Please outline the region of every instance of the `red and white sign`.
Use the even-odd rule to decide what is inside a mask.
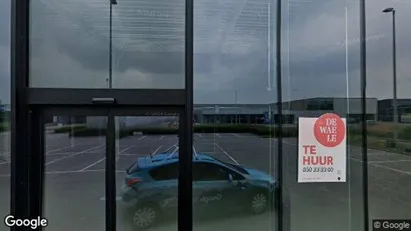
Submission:
[[[298,182],[346,182],[346,119],[332,113],[327,113],[317,118],[299,118],[298,157]]]

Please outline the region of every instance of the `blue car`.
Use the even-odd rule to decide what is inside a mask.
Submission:
[[[219,217],[241,211],[253,214],[259,214],[275,207],[275,194],[278,187],[277,182],[269,175],[258,170],[221,161],[209,155],[201,153],[196,153],[193,157],[193,196],[194,218],[206,218],[212,215]],[[165,219],[177,217],[178,183],[178,153],[162,153],[151,156],[140,157],[127,169],[125,179],[122,186],[122,203],[125,208],[127,222],[131,222],[135,228],[147,228],[159,223]]]

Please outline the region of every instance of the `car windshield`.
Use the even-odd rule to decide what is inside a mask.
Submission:
[[[244,174],[247,174],[248,176],[249,173],[245,168],[239,165],[226,162],[219,159],[213,156],[206,154],[206,155],[219,162],[223,164],[231,167],[236,169],[238,171]]]
[[[167,154],[174,155],[178,155],[179,146],[176,144],[173,145],[169,147],[164,151],[161,152],[161,154]],[[152,155],[156,155],[154,154],[156,153],[152,154]]]
[[[243,174],[247,174],[248,175],[249,173],[245,168],[239,165],[226,162],[219,159],[215,157],[208,154],[203,154],[201,155],[206,155],[215,160],[227,166],[229,166],[235,169]],[[175,144],[163,152],[161,153],[166,154],[170,154],[170,156],[168,157],[178,158],[178,149],[179,149],[178,145]],[[197,155],[197,153],[194,147],[193,148],[194,155]]]
[[[239,165],[229,163],[225,162],[222,162],[236,169],[240,172],[244,174],[247,174],[248,176],[249,173],[246,169]]]

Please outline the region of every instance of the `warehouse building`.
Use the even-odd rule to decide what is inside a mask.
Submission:
[[[200,123],[231,123],[252,124],[273,123],[280,119],[285,124],[292,124],[297,123],[299,117],[317,117],[325,113],[330,112],[336,113],[345,118],[350,122],[355,123],[361,120],[362,111],[360,98],[332,98],[310,98],[286,102],[283,103],[282,114],[282,118],[279,118],[276,104],[209,104],[195,105],[195,120]],[[374,121],[378,119],[378,100],[375,98],[366,98],[367,110],[367,120]]]
[[[200,104],[194,105],[194,122],[201,124],[273,124],[280,119],[283,124],[296,124],[299,117],[318,117],[323,114],[330,112],[339,114],[342,117],[347,118],[348,123],[357,123],[361,121],[362,110],[360,98],[327,98],[311,98],[285,102],[283,104],[282,119],[278,116],[276,104]],[[157,116],[155,117],[128,117],[122,119],[122,127],[159,124],[168,124],[179,119],[175,117],[169,117]],[[77,123],[86,123],[91,127],[99,127],[105,125],[101,121],[97,123],[97,118],[92,117],[84,118],[69,118],[54,118],[55,122],[64,124]],[[377,121],[379,112],[378,107],[379,104],[377,98],[367,98],[366,102],[367,106],[367,121]]]
[[[379,119],[380,121],[391,122],[393,121],[394,109],[393,104],[393,100],[391,99],[386,99],[382,100],[378,100],[378,113]],[[411,99],[397,99],[398,115],[398,121],[402,123],[410,123],[411,121]]]
[[[199,105],[194,105],[194,120],[199,123],[204,123],[209,124],[211,123],[216,124],[220,123],[225,124],[260,124],[264,123],[265,114],[273,110],[273,105],[267,104],[203,104]]]

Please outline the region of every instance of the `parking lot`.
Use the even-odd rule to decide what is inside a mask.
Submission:
[[[46,145],[45,212],[44,216],[49,220],[49,227],[45,230],[104,230],[105,224],[105,137],[74,137],[70,139],[67,134],[46,134]],[[361,227],[362,176],[361,155],[361,147],[348,147],[347,183],[319,183],[297,184],[297,156],[296,139],[287,138],[283,140],[284,173],[287,179],[284,183],[287,190],[285,205],[290,218],[291,230],[347,230]],[[379,218],[392,219],[402,219],[411,218],[411,163],[411,156],[369,150],[369,198],[370,220]],[[278,140],[266,139],[249,134],[226,133],[225,134],[195,134],[194,152],[206,153],[228,162],[240,164],[274,174]],[[117,177],[116,188],[118,192],[124,177],[124,171],[139,156],[160,153],[173,148],[179,141],[177,135],[137,135],[120,139],[117,146],[116,165]],[[229,218],[195,224],[195,230],[250,230],[254,229],[265,230],[274,230],[273,214],[264,214],[245,219],[239,218]],[[0,211],[5,217],[9,206],[9,185],[10,163],[4,160],[0,165]],[[117,212],[118,219],[117,226],[119,230],[132,230],[120,219],[123,215],[120,205]],[[176,224],[168,224],[154,229],[156,230],[167,230],[176,229]],[[0,150],[5,153],[7,149]]]

